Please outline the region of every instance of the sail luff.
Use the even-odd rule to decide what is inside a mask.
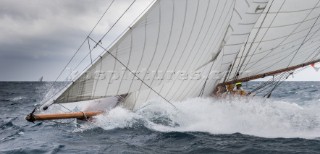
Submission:
[[[309,65],[320,62],[320,59],[316,60],[301,64],[293,66],[286,68],[280,69],[278,70],[265,73],[252,76],[242,78],[226,82],[219,84],[220,85],[225,85],[234,84],[238,82],[245,82],[261,78],[278,74],[285,72],[292,71]]]

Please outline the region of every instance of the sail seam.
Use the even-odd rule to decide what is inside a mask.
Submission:
[[[191,51],[187,54],[189,55],[187,56],[185,61],[182,66],[183,66],[182,69],[183,70],[185,66],[188,70],[188,67],[190,71],[191,70],[190,67],[191,66],[190,64],[187,68],[186,66],[189,59],[193,50],[194,50],[197,43],[198,43],[200,34],[203,32],[203,27],[206,20],[208,14],[208,10],[210,5],[210,0],[209,0],[207,5],[206,5],[207,7],[205,13],[206,11],[205,16],[206,17],[204,17],[200,28],[195,41],[194,42],[191,49],[188,51]],[[183,92],[177,97],[175,98],[179,98],[179,97],[186,91],[184,90],[189,88],[184,88]],[[183,84],[180,84],[178,88],[179,90]],[[194,58],[191,59],[193,60],[189,63],[191,64],[194,60]],[[192,85],[191,83],[190,85]]]
[[[172,15],[171,24],[169,32],[169,38],[168,38],[164,52],[164,53],[161,58],[160,62],[157,67],[156,71],[157,73],[159,69],[168,50],[169,45],[172,37],[172,32],[174,20],[175,13],[175,9],[174,5],[175,6],[173,1],[171,1],[172,3]],[[153,78],[150,84],[151,87],[154,81],[154,78]],[[151,91],[149,91],[149,93],[147,97],[145,98],[149,99],[149,98]]]
[[[246,56],[242,59],[244,60],[240,59],[238,64],[235,70],[236,74],[233,78],[237,78],[238,75],[245,62],[248,57],[247,57],[250,52],[252,47],[253,47],[253,46],[252,42],[249,46],[248,51],[246,54]],[[263,20],[260,25],[260,27],[264,24],[267,17],[267,13],[263,18]],[[254,37],[254,39],[252,40],[256,40],[261,29],[258,29],[258,31]],[[245,45],[242,51],[242,57],[245,52],[246,50],[246,48],[248,44],[245,44]],[[267,11],[268,12],[270,11],[271,7],[274,2],[274,0],[270,3],[270,5]],[[271,26],[273,22],[274,22],[275,18],[276,20],[277,14],[272,20],[270,24]],[[269,29],[267,29],[267,30],[264,34],[260,41],[264,38]],[[280,8],[278,9],[280,10],[284,4],[286,0],[284,0]],[[233,70],[235,65],[235,63],[231,69],[232,72]],[[249,58],[249,62],[251,60],[252,56]],[[255,53],[257,48],[256,48],[253,53]],[[258,47],[260,43],[261,42],[259,42]]]
[[[228,15],[231,14],[230,17],[229,21],[227,21],[228,25],[226,28],[225,32],[224,30],[224,35],[222,35],[222,39],[219,46],[219,51],[214,56],[211,61],[213,62],[209,68],[208,73],[206,76],[206,77],[205,81],[203,85],[200,84],[198,85],[202,87],[199,93],[199,97],[200,95],[202,96],[204,92],[206,86],[213,67],[215,63],[215,61],[222,52],[223,54],[223,45],[225,41],[225,38],[230,27],[230,23],[233,18],[233,17],[235,10],[235,1],[233,1],[231,5],[232,5],[228,11],[226,16],[230,16]],[[196,88],[186,88],[189,89],[185,96],[189,94],[190,93],[192,89],[195,90]],[[189,84],[193,86],[191,87],[194,87],[196,83],[196,82],[192,84]],[[219,32],[223,31],[220,29],[224,26],[222,24],[219,31]],[[225,18],[224,22],[222,23],[225,23],[228,18]],[[221,14],[220,18],[220,20],[222,16]],[[226,5],[225,3],[224,10]],[[210,52],[210,48],[211,48],[210,46],[209,50]]]
[[[273,65],[270,65],[267,67],[263,69],[259,72],[257,73],[259,73],[277,64],[281,62],[283,62],[281,61],[287,58],[287,57],[293,54],[296,50],[291,52],[288,54],[288,55],[281,58],[282,57],[276,58],[281,60],[278,61],[271,64]],[[244,71],[244,72],[247,71],[252,68],[252,67],[263,59],[267,57],[271,57],[269,55],[274,51],[270,52],[264,56],[264,57],[259,60],[255,62],[254,63],[254,64],[249,67],[245,70]],[[249,60],[247,63],[247,67],[249,64]],[[270,55],[273,56],[275,55]]]
[[[276,50],[274,50],[270,52],[263,57],[258,60],[257,62],[252,65],[248,67],[248,63],[249,63],[252,57],[251,55],[251,57],[247,62],[247,63],[243,70],[244,72],[252,68],[255,64],[271,54],[272,53],[274,53],[272,52]],[[300,23],[295,29],[291,31],[291,33],[276,46],[275,49],[276,49],[283,43],[291,36],[290,34],[292,34],[300,27],[302,23]],[[307,13],[309,14],[302,20],[306,20],[308,16],[309,16],[311,12]],[[255,50],[254,54],[256,52]],[[290,52],[289,56],[291,54]],[[258,46],[257,47],[258,49]]]
[[[187,40],[185,44],[184,48],[173,70],[174,72],[178,71],[176,70],[185,52],[186,47],[187,47],[192,35],[194,32],[194,27],[196,23],[197,18],[199,11],[199,3],[201,2],[197,1],[196,11],[192,25],[192,27]],[[176,84],[174,83],[173,83],[167,92],[165,96],[166,97],[167,97],[169,93],[170,93],[173,88],[173,86]],[[177,52],[177,50],[174,51]],[[175,94],[177,92],[176,90]],[[176,79],[175,80],[176,82]]]
[[[161,28],[161,3],[159,1],[159,13],[158,20],[159,18],[158,30],[156,44],[155,48],[153,52],[152,57],[146,70],[146,72],[143,77],[141,81],[143,82],[140,84],[139,91],[141,90],[143,84],[147,85],[145,84],[147,83],[144,83],[145,78],[147,75],[147,73],[149,70],[155,57],[156,53],[158,50],[159,44],[159,40]],[[160,97],[164,98],[161,94],[152,89],[151,88],[152,85],[148,85],[146,86],[150,87],[151,90],[157,93]],[[139,98],[140,94],[139,92],[137,98]],[[171,104],[166,98],[165,100],[169,103]],[[134,100],[137,101],[137,100],[138,99]]]

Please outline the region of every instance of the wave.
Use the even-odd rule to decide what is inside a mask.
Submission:
[[[238,133],[262,137],[272,138],[276,138],[280,137],[285,138],[315,138],[320,137],[319,133],[320,129],[320,113],[318,110],[320,106],[318,102],[310,104],[302,105],[290,102],[269,99],[267,100],[260,98],[238,98],[221,100],[210,98],[195,98],[180,102],[174,102],[176,109],[164,102],[158,101],[153,101],[147,102],[149,105],[136,111],[130,111],[120,107],[115,108],[103,115],[97,116],[94,123],[97,126],[107,130],[118,128],[134,127],[138,125],[142,125],[147,128],[155,131],[166,132],[206,132],[212,134],[229,134]]]
[[[23,96],[18,96],[11,99],[11,101],[15,102],[20,101],[24,99],[27,99],[27,97]]]

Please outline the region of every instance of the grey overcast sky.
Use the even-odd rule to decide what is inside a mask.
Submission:
[[[97,0],[93,1],[89,0],[30,0],[26,1],[20,0],[0,0],[0,71],[0,81],[32,81],[37,80],[43,75],[45,80],[54,80],[59,72],[68,61],[105,10],[108,0]]]
[[[0,73],[0,81],[33,81],[37,80],[44,75],[44,80],[51,81],[55,79],[61,70],[68,61],[105,10],[109,0],[97,0],[93,1],[89,0],[30,0],[26,1],[20,0],[0,0]],[[289,80],[303,80],[320,81],[320,72],[317,72],[311,68],[308,68]]]

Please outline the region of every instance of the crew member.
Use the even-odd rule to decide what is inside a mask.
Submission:
[[[224,97],[226,93],[226,91],[227,91],[225,86],[218,86],[217,89],[217,93],[216,91],[215,96],[220,97]]]
[[[230,85],[226,85],[227,93],[228,94],[234,94],[235,93],[234,89],[234,85],[232,84],[228,84]]]
[[[236,86],[236,90],[235,88],[234,93],[237,95],[244,96],[248,93],[244,92],[246,91],[242,89],[242,84],[243,83],[239,82],[235,84]]]

